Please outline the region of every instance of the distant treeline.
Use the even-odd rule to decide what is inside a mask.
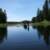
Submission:
[[[7,22],[7,24],[19,24],[21,22]]]
[[[7,22],[7,24],[16,24],[27,23],[31,23],[31,21],[23,20],[25,21],[15,22]]]
[[[37,16],[32,18],[32,22],[34,23],[35,22],[40,22],[44,20],[50,21],[50,9],[48,5],[49,1],[47,0],[45,0],[45,2],[43,6],[43,10],[41,10],[38,8],[37,12]]]
[[[3,11],[1,7],[0,10],[0,23],[6,23],[7,17],[6,10]]]

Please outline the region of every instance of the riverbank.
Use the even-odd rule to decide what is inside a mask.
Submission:
[[[41,22],[38,22],[32,23],[32,25],[37,26],[44,26],[45,27],[50,25],[50,21],[45,20]]]
[[[5,24],[0,24],[0,28],[8,27],[7,26],[6,22]]]
[[[46,27],[50,25],[50,21],[45,20],[41,22],[29,23],[30,24],[34,26],[42,26]],[[23,24],[22,22],[8,22],[4,24],[0,24],[0,27],[7,27],[5,26],[10,25],[13,26],[11,25]]]

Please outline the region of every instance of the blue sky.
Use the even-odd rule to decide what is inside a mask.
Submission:
[[[7,15],[7,21],[18,21],[27,20],[31,20],[33,16],[34,17],[35,17],[37,13],[37,9],[40,8],[41,10],[44,3],[44,0],[0,0],[0,8],[6,9]]]

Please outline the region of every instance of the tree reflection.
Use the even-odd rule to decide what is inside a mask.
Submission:
[[[0,28],[0,43],[2,43],[6,37],[7,40],[7,27],[3,27],[5,28]]]
[[[29,23],[24,23],[23,25],[24,29],[29,31]]]
[[[34,27],[37,28],[39,39],[42,35],[44,38],[43,38],[46,44],[49,45],[50,43],[49,39],[50,41],[49,36],[50,38],[50,26],[45,27],[43,26],[39,26],[35,27],[34,25],[33,29]]]
[[[49,44],[49,40],[50,32],[50,26],[48,26],[44,31],[44,39],[47,44]]]

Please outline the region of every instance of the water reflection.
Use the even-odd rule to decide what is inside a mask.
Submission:
[[[23,25],[24,29],[29,31],[29,23],[24,23]]]
[[[50,26],[45,27],[43,26],[35,26],[32,28],[36,28],[38,32],[38,37],[40,37],[38,38],[43,37],[44,40],[47,45],[49,45],[50,43],[50,38],[49,40],[50,34]]]
[[[5,40],[3,39],[7,39],[7,27],[3,27],[5,28],[0,28],[0,44]]]

